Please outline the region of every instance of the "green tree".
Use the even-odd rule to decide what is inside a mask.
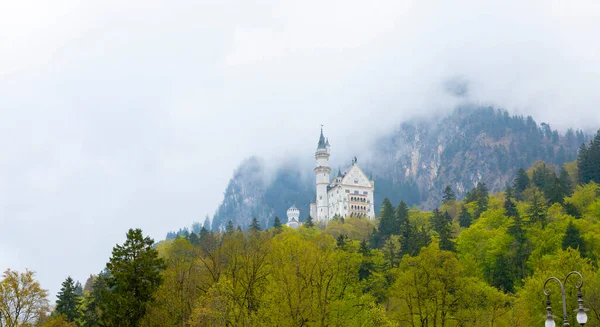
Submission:
[[[456,196],[454,191],[453,190],[450,185],[447,185],[444,190],[442,200],[443,198],[443,203],[448,203],[456,200]]]
[[[226,226],[226,234],[230,234],[234,232],[235,229],[232,221],[230,220],[228,220],[228,222]]]
[[[472,217],[468,210],[466,206],[463,205],[461,209],[461,211],[459,215],[459,225],[462,227],[467,228],[471,225],[472,221]]]
[[[313,220],[312,216],[309,214],[306,221],[304,222],[303,226],[308,227],[306,228],[311,228],[315,226]]]
[[[73,280],[69,275],[62,284],[60,291],[58,292],[55,310],[56,314],[63,315],[68,322],[74,322],[78,317],[78,310],[77,310],[80,300],[80,296],[75,292],[76,288]]]
[[[477,208],[475,212],[475,219],[479,218],[480,215],[488,209],[489,198],[488,189],[485,183],[479,183],[477,186],[476,190],[477,200]]]
[[[278,216],[275,216],[274,221],[273,227],[279,229],[283,228],[282,227],[281,221],[280,220]]]
[[[382,203],[379,215],[379,222],[378,231],[380,242],[375,246],[380,247],[384,244],[383,243],[390,235],[398,233],[398,227],[395,217],[394,207],[389,200],[385,198]]]
[[[523,196],[523,193],[530,184],[530,180],[525,169],[521,168],[518,171],[514,181],[513,187],[514,189],[515,198],[518,200],[522,200],[523,199],[522,194]]]
[[[251,224],[249,227],[249,230],[252,231],[261,231],[261,228],[259,223],[256,217],[253,217]]]
[[[440,249],[446,251],[454,251],[455,247],[451,239],[451,229],[450,222],[445,214],[443,214],[440,210],[436,208],[433,213],[431,224],[433,229],[437,232],[440,240],[439,245]]]
[[[529,204],[529,208],[527,210],[527,214],[529,218],[530,223],[534,223],[538,222],[541,223],[543,229],[546,225],[547,221],[547,216],[546,203],[544,198],[542,194],[537,187],[532,187],[527,190],[526,195],[528,199]]]
[[[153,294],[160,285],[161,281],[161,273],[165,266],[163,260],[158,257],[158,252],[153,247],[154,242],[151,238],[143,236],[141,229],[130,229],[127,234],[127,239],[123,245],[117,245],[113,248],[112,255],[106,267],[110,274],[107,278],[107,284],[110,290],[104,297],[101,308],[103,312],[101,317],[104,323],[111,326],[138,326],[140,319],[144,316],[147,306],[153,299]]]
[[[579,230],[573,223],[571,220],[568,225],[564,236],[562,242],[562,249],[565,250],[570,247],[571,249],[579,250],[580,256],[585,257],[586,255],[585,242]]]
[[[404,201],[401,201],[395,211],[395,217],[397,228],[397,235],[399,235],[399,241],[402,246],[402,255],[406,254],[410,252],[409,244],[412,243],[412,228],[409,219],[409,211],[408,207]]]

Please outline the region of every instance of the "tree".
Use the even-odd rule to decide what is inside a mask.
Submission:
[[[211,230],[211,226],[211,221],[208,215],[206,215],[203,225],[203,229],[204,228],[208,230]],[[213,227],[218,227],[216,226],[212,226]]]
[[[462,227],[467,228],[471,225],[472,221],[472,217],[468,210],[466,206],[463,205],[461,209],[461,212],[459,216],[459,225]]]
[[[456,196],[453,190],[450,185],[447,185],[444,190],[443,197],[443,203],[448,203],[456,200]]]
[[[312,216],[309,214],[307,219],[304,223],[303,226],[308,227],[306,228],[311,228],[315,226],[313,220]]]
[[[476,189],[477,199],[477,209],[475,213],[475,218],[477,219],[484,212],[488,209],[489,198],[488,189],[485,183],[479,183]]]
[[[199,246],[199,237],[197,233],[193,232],[191,232],[189,237],[189,241],[192,245],[197,246]]]
[[[450,223],[447,218],[445,214],[442,214],[440,210],[436,208],[433,213],[431,224],[433,229],[438,233],[440,241],[439,246],[441,250],[450,251],[454,251],[454,244],[451,240],[451,232]]]
[[[77,307],[79,303],[80,297],[75,291],[76,288],[73,280],[69,275],[62,284],[62,289],[58,292],[55,310],[56,314],[64,315],[64,318],[69,322],[73,322],[77,319],[78,315]]]
[[[253,217],[251,224],[249,227],[249,230],[252,231],[261,231],[261,228],[259,223],[256,217]]]
[[[527,211],[530,223],[540,222],[543,229],[546,225],[546,218],[547,214],[546,205],[545,199],[537,187],[529,188],[527,193],[528,201],[530,205]]]
[[[130,229],[127,234],[127,239],[123,245],[117,245],[113,248],[112,256],[106,266],[110,274],[106,279],[110,291],[106,294],[101,307],[103,313],[101,318],[105,324],[116,326],[138,326],[140,319],[144,316],[147,306],[153,299],[153,294],[160,285],[161,281],[161,273],[165,266],[163,260],[159,258],[157,250],[153,248],[154,241],[148,237],[144,237],[141,229]]]
[[[282,225],[280,220],[278,216],[275,216],[274,221],[273,227],[278,229],[282,228]]]
[[[230,234],[233,233],[235,228],[234,227],[232,220],[228,220],[228,222],[226,226],[226,234]]]
[[[529,186],[530,182],[529,178],[525,170],[526,169],[520,168],[518,171],[513,184],[515,197],[518,200],[522,200],[522,195],[526,188]]]
[[[407,254],[410,250],[409,244],[413,243],[412,242],[412,230],[411,225],[409,219],[409,212],[408,207],[404,201],[402,200],[395,211],[395,218],[399,237],[399,241],[402,246],[401,251],[402,254]]]
[[[562,242],[562,249],[565,250],[570,247],[571,249],[579,250],[580,256],[585,257],[586,255],[585,242],[578,228],[574,225],[571,220],[568,225],[564,236]]]
[[[378,231],[380,242],[384,242],[390,235],[398,233],[398,226],[396,222],[394,208],[390,201],[386,197],[382,203],[379,215],[379,222]],[[376,245],[377,247],[381,247],[382,243]]]
[[[78,325],[84,327],[95,327],[100,325],[100,317],[101,313],[100,309],[100,305],[103,301],[104,297],[108,292],[108,287],[106,283],[106,279],[109,275],[108,271],[105,270],[97,276],[92,276],[91,281],[90,292],[83,297],[80,304],[78,316]]]
[[[3,278],[0,282],[0,326],[7,327],[11,327],[30,326],[49,311],[47,296],[48,292],[40,287],[40,283],[34,279],[35,272],[26,270],[23,274],[9,269],[3,273]]]
[[[509,217],[514,217],[518,216],[518,212],[516,207],[514,203],[511,199],[507,197],[504,203],[505,215]]]

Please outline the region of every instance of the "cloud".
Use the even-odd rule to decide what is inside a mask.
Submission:
[[[263,1],[259,2],[235,1],[54,1],[50,4],[25,0],[0,3],[0,205],[0,267],[37,270],[44,287],[56,291],[67,274],[81,280],[103,268],[113,245],[123,242],[127,228],[139,227],[158,240],[169,231],[201,220],[216,209],[231,173],[241,160],[255,153],[271,164],[297,156],[310,163],[320,124],[324,124],[332,146],[334,164],[366,152],[372,139],[386,132],[404,118],[442,114],[462,102],[493,104],[550,123],[554,129],[572,126],[597,129],[599,125],[600,43],[595,42],[599,28],[600,5],[595,1],[582,1],[577,4],[541,1],[506,1],[495,3],[475,1],[432,2],[414,1]]]

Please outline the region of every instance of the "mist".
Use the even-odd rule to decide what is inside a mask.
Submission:
[[[254,154],[263,157],[271,167],[294,156],[311,161],[321,124],[330,140],[334,164],[368,152],[369,144],[405,119],[437,117],[464,103],[493,105],[546,122],[559,130],[572,126],[595,131],[600,125],[600,44],[596,39],[600,26],[600,5],[597,1],[561,2],[533,1],[505,1],[493,4],[476,1],[440,2],[406,1],[281,1],[248,2],[244,1],[81,1],[60,0],[46,3],[33,1],[4,1],[0,6],[0,269],[35,270],[42,286],[56,293],[67,274],[81,281],[104,267],[113,246],[124,241],[127,228],[138,227],[158,241],[169,231],[201,220],[215,211],[232,172],[243,159]]]

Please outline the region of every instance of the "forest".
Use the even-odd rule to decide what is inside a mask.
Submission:
[[[589,320],[587,326],[600,326],[600,151],[600,130],[594,139],[581,147],[576,161],[557,166],[540,161],[519,171],[504,191],[491,194],[483,182],[459,201],[451,185],[440,189],[443,201],[434,211],[423,211],[402,201],[395,204],[384,198],[377,220],[337,217],[325,227],[315,226],[310,216],[298,230],[288,228],[277,219],[269,229],[262,229],[256,217],[247,232],[229,222],[225,230],[216,232],[204,228],[157,244],[138,229],[130,229],[123,244],[115,246],[105,268],[82,285],[67,276],[52,309],[46,292],[36,280],[33,272],[5,271],[0,284],[0,326],[368,326],[543,326],[549,299],[558,324],[563,324],[559,284],[549,284],[551,293],[548,299],[543,294],[543,282],[550,276],[562,278],[572,270],[580,271],[585,281],[581,289]],[[577,305],[576,278],[566,284],[566,305],[572,320]],[[578,326],[577,321],[569,320],[570,326]]]

